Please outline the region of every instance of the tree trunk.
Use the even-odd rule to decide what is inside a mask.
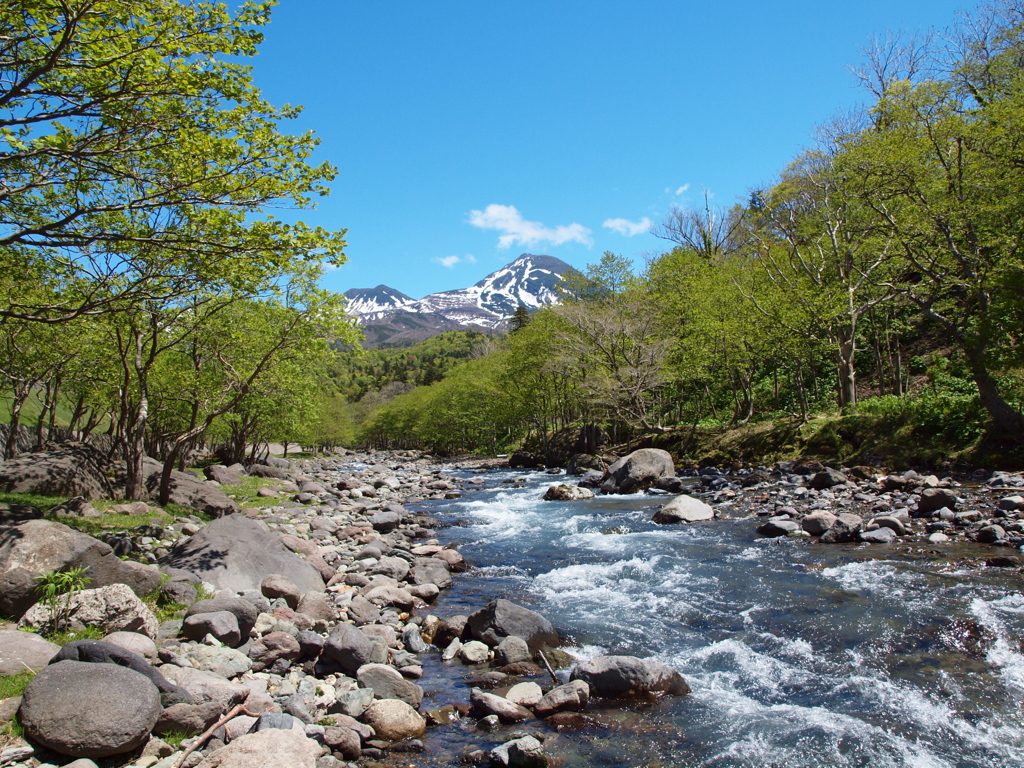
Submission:
[[[158,501],[161,506],[167,505],[170,500],[170,491],[171,477],[173,470],[181,449],[181,443],[174,443],[168,452],[166,457],[163,463],[160,480]]]
[[[851,326],[842,329],[842,335],[837,341],[837,346],[834,354],[837,366],[839,386],[839,404],[843,412],[856,413],[856,373],[854,363],[854,357],[856,352],[855,333],[855,327]]]
[[[11,414],[9,423],[8,434],[4,452],[4,459],[9,460],[14,459],[18,453],[17,443],[22,409],[24,403],[27,396],[19,396],[17,389],[11,406]]]
[[[968,350],[964,344],[964,349],[977,386],[981,402],[992,419],[994,424],[999,431],[1019,443],[1024,443],[1024,414],[1020,413],[1003,398],[985,362],[983,353],[976,350]]]

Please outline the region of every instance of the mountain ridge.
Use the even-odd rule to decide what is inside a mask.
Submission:
[[[502,329],[519,305],[529,310],[559,302],[555,286],[571,266],[555,257],[525,253],[469,287],[430,294],[418,300],[383,284],[374,288],[350,289],[343,294],[348,301],[348,310],[364,328],[368,345],[377,346],[386,345],[394,337],[401,343],[414,343],[447,330],[459,329],[493,331]]]

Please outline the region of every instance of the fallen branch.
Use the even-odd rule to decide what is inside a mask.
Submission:
[[[557,686],[562,684],[562,681],[556,675],[542,651],[538,649],[537,653],[544,665],[548,672],[551,676]]]
[[[258,717],[260,713],[253,713],[244,708],[249,695],[247,692],[245,700],[235,706],[204,732],[194,739],[190,745],[176,762],[173,768],[182,768],[188,757],[211,737],[216,730],[238,715],[242,714],[253,717]]]

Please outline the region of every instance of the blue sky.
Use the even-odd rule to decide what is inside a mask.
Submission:
[[[849,71],[872,34],[946,27],[965,3],[946,0],[789,0],[785,2],[533,1],[491,3],[327,0],[281,0],[253,65],[256,84],[273,103],[303,104],[303,116],[285,126],[291,133],[312,128],[323,141],[316,156],[339,168],[331,196],[295,216],[312,225],[348,229],[348,263],[326,276],[324,286],[337,291],[383,283],[415,297],[469,285],[525,252],[552,254],[582,269],[608,249],[637,262],[666,249],[666,242],[646,233],[646,223],[659,223],[674,205],[697,205],[706,189],[717,204],[730,205],[754,187],[766,185],[811,142],[815,126],[867,99]]]

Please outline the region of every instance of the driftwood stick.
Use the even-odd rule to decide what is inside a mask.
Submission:
[[[188,747],[174,765],[174,768],[181,768],[189,756],[210,738],[216,730],[238,715],[243,714],[255,717],[259,714],[250,712],[244,707],[248,698],[248,693],[245,700],[235,706],[230,710],[214,724],[193,740],[192,744]]]
[[[562,684],[561,680],[556,675],[542,651],[538,649],[537,653],[554,682],[556,686]]]

